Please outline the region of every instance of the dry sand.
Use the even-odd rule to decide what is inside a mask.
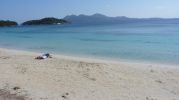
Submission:
[[[166,65],[150,63],[134,62],[120,62],[105,61],[93,59],[89,59],[73,57],[61,56],[54,56],[50,59],[40,60],[33,59],[40,54],[30,52],[2,49],[1,47],[0,52],[0,100],[179,100],[179,66]]]

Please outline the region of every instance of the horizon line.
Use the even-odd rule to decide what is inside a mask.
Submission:
[[[45,18],[54,18],[63,19],[68,16],[81,16],[82,15],[87,16],[100,15],[112,18],[122,17],[120,18],[124,17],[127,18],[131,19],[129,18],[134,19],[179,19],[179,17],[135,17],[121,16],[111,16],[104,14],[99,13],[95,13],[93,14],[68,14],[65,16],[61,18],[56,16],[55,18],[55,16],[51,17],[53,16],[46,17],[48,16],[44,17],[46,16],[40,18],[36,18],[27,20],[25,21],[33,20],[37,20]],[[7,19],[3,20],[5,19],[0,19],[0,21],[14,21],[18,23],[18,24],[21,23],[25,22],[26,21],[19,22],[15,20],[11,20]]]

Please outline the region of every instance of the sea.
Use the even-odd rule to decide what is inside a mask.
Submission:
[[[121,24],[99,25],[52,25],[30,26],[3,27],[0,28],[0,47],[2,48],[22,50],[37,52],[43,53],[47,53],[72,56],[94,58],[116,60],[127,60],[131,61],[164,63],[171,64],[175,64],[179,65],[179,24],[142,23],[129,23],[125,24]]]

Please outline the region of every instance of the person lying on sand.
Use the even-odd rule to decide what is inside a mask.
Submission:
[[[47,54],[44,54],[41,56],[36,57],[35,59],[39,59],[39,60],[48,58],[52,58],[52,57],[49,53],[45,53]]]

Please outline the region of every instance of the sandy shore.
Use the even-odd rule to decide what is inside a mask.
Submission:
[[[44,60],[35,60],[34,58],[40,54],[30,52],[2,49],[1,47],[0,52],[0,100],[179,100],[179,67],[170,65],[155,64],[151,63],[119,62],[105,61],[101,60],[80,58],[75,57],[59,56],[61,55],[55,56],[53,54],[53,58]]]

